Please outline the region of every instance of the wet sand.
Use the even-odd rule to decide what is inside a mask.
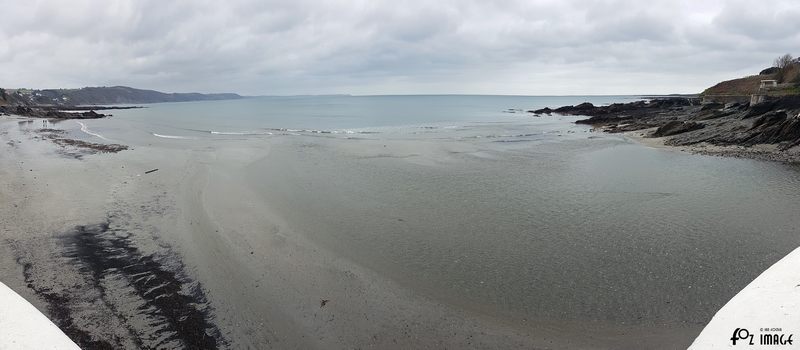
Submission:
[[[649,348],[684,348],[700,330],[700,325],[666,328],[643,325],[622,326],[611,322],[564,322],[505,318],[439,300],[360,265],[307,238],[279,213],[282,203],[268,201],[254,191],[244,169],[271,155],[274,141],[255,140],[230,142],[211,149],[138,146],[115,154],[86,154],[82,157],[64,155],[65,147],[21,132],[14,118],[1,120],[0,197],[5,204],[0,209],[0,262],[0,279],[44,312],[85,348],[185,347],[222,348],[619,348],[648,344]],[[434,153],[412,161],[433,164],[444,160]],[[419,151],[405,143],[398,155]],[[169,311],[169,305],[180,305],[179,315]],[[80,149],[66,147],[68,151],[81,153]]]

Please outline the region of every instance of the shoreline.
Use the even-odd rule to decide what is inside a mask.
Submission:
[[[748,159],[763,161],[783,163],[789,165],[795,165],[800,164],[800,150],[792,150],[788,152],[778,150],[777,146],[764,144],[747,147],[746,146],[726,145],[717,145],[706,143],[702,143],[690,145],[670,145],[666,143],[670,138],[668,137],[654,137],[650,136],[657,128],[650,128],[641,130],[621,132],[621,135],[635,142],[648,147],[666,150],[682,152],[699,155]]]

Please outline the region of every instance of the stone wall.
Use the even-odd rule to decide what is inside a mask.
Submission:
[[[702,95],[702,103],[723,103],[721,104],[730,103],[747,103],[751,101],[751,95]]]

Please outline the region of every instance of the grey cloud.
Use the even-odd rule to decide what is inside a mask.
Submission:
[[[738,1],[727,7],[714,19],[714,23],[722,30],[755,40],[774,40],[789,37],[797,37],[800,32],[800,21],[796,20],[800,17],[800,10],[795,3],[793,7],[777,6],[771,6],[770,2],[766,2],[760,5]]]
[[[769,64],[775,56],[797,49],[800,38],[800,22],[793,21],[800,11],[791,0],[754,5],[739,1],[658,1],[610,0],[599,1],[451,0],[432,1],[256,0],[93,1],[89,0],[28,2],[0,0],[5,19],[0,24],[0,80],[3,86],[49,87],[122,84],[173,91],[234,91],[249,94],[340,93],[491,93],[544,94],[696,92],[723,78],[755,72]]]

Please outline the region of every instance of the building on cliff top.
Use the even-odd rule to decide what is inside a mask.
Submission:
[[[777,80],[761,80],[759,89],[767,89],[773,87],[777,87],[778,83],[777,84]]]

